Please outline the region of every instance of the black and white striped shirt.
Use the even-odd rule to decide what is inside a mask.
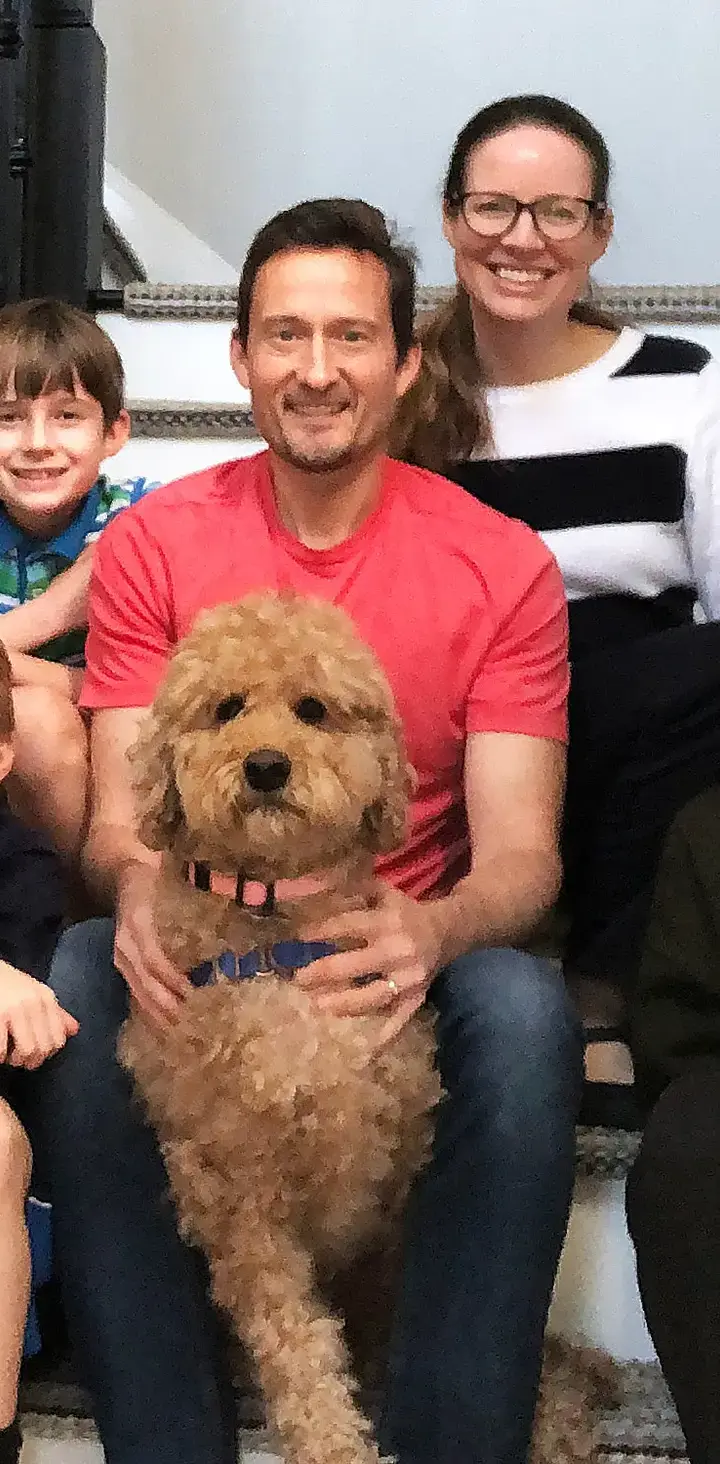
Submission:
[[[478,498],[510,516],[522,519],[540,533],[561,567],[569,600],[573,654],[690,620],[697,600],[701,619],[720,619],[720,365],[705,348],[687,341],[625,328],[601,359],[565,377],[520,387],[490,388],[487,393],[493,444],[482,457],[453,467],[449,474]]]

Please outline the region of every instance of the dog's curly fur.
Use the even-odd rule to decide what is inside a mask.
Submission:
[[[213,1295],[250,1351],[287,1464],[379,1464],[369,1424],[356,1406],[341,1324],[322,1299],[321,1279],[346,1268],[354,1256],[396,1241],[410,1185],[429,1155],[433,1110],[441,1097],[430,1017],[417,1016],[387,1049],[376,1050],[380,1016],[346,1019],[323,1014],[294,982],[265,973],[256,979],[192,988],[175,1026],[161,1039],[134,1010],[121,1035],[120,1059],[132,1071],[160,1138],[183,1234],[208,1254]],[[227,950],[243,953],[296,935],[319,918],[373,901],[375,856],[402,843],[411,778],[398,720],[384,675],[342,611],[322,603],[260,594],[204,614],[174,655],[135,753],[142,839],[164,856],[154,919],[166,955],[187,971]],[[533,1464],[571,1464],[592,1458],[592,1390],[600,1366],[588,1355],[582,1365],[559,1343],[549,1350],[532,1456]],[[186,880],[188,860],[266,883],[332,870],[332,888],[260,917],[224,896],[195,889]],[[283,789],[258,793],[248,783],[245,760],[259,749],[281,752],[290,769]]]

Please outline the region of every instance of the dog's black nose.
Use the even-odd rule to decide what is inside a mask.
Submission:
[[[267,793],[279,791],[287,783],[291,770],[291,763],[288,757],[279,750],[271,748],[260,748],[248,755],[244,762],[244,771],[247,782],[254,791]]]

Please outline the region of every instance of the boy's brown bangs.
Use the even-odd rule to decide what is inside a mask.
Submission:
[[[62,390],[76,396],[78,383],[101,406],[106,430],[117,421],[124,405],[124,375],[120,358],[113,343],[92,317],[61,302],[49,300],[26,302],[0,310],[0,391],[4,397],[12,392],[19,397],[34,399],[44,394]]]
[[[41,339],[34,339],[25,334],[14,341],[0,342],[0,391],[5,397],[12,392],[16,396],[34,399],[41,395],[64,390],[74,396],[78,379],[86,390],[90,391],[77,364],[72,362],[68,350],[63,344]]]

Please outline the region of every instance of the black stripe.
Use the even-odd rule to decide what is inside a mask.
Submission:
[[[568,528],[644,522],[671,524],[680,521],[683,512],[686,456],[678,447],[668,444],[596,452],[510,460],[487,460],[453,464],[445,473],[474,497],[512,518],[519,518],[539,532]]]
[[[619,594],[603,596],[590,596],[569,604],[570,657],[575,661],[585,655],[613,644],[624,643],[684,624],[692,623],[695,594],[693,590],[677,586],[651,598]]]
[[[710,351],[695,342],[673,337],[647,335],[638,350],[626,364],[613,373],[613,378],[666,375],[677,375],[698,374],[712,357]]]

